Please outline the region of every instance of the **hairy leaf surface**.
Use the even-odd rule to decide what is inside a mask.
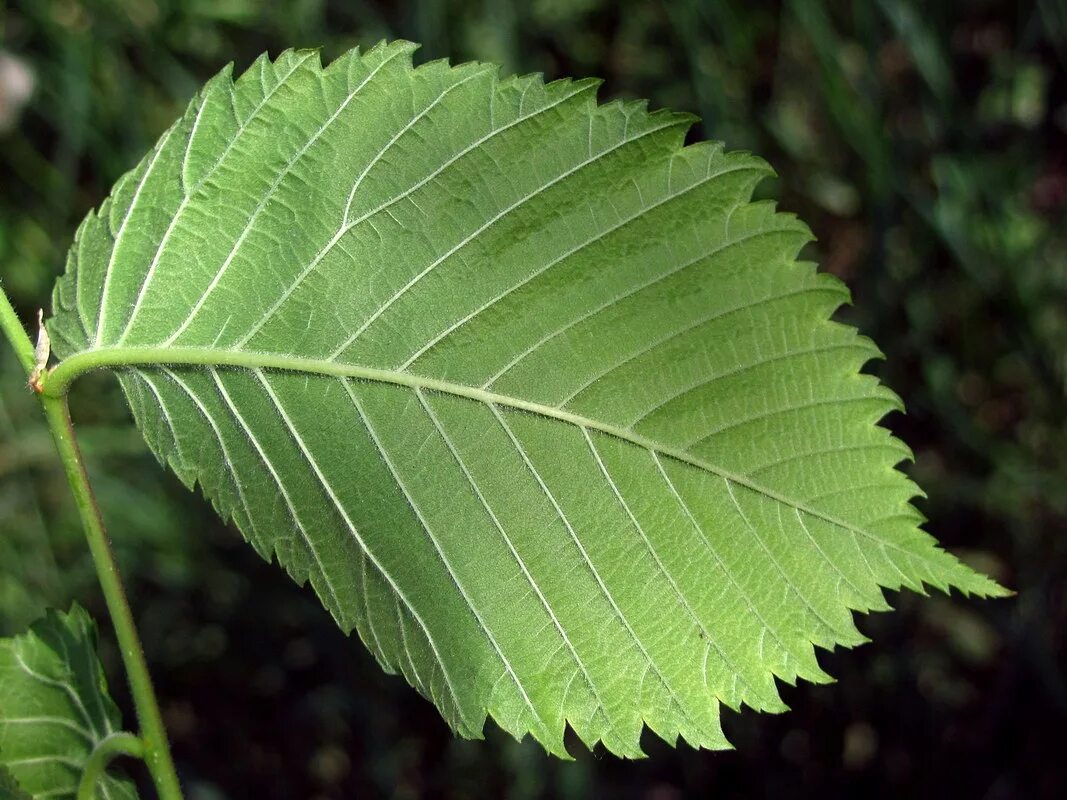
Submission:
[[[119,712],[107,692],[104,674],[96,653],[96,627],[84,609],[74,606],[68,615],[52,611],[25,634],[0,641],[0,800],[33,797],[73,800],[86,762],[95,745],[121,727]],[[97,784],[96,796],[102,800],[133,800],[137,795],[132,782],[105,774]]]
[[[682,147],[691,117],[628,103],[597,104],[595,80],[544,82],[535,76],[500,79],[492,65],[411,64],[412,44],[399,42],[345,55],[324,69],[313,51],[262,58],[235,82],[228,69],[209,82],[157,145],[81,226],[54,299],[53,345],[63,359],[52,386],[93,366],[116,369],[140,427],[154,451],[191,487],[196,482],[264,557],[276,557],[297,581],[309,581],[343,630],[355,629],[386,670],[403,673],[464,736],[480,735],[487,712],[515,736],[530,732],[551,751],[562,754],[564,725],[619,754],[637,756],[642,722],[667,740],[724,748],[718,705],[781,710],[775,679],[825,681],[813,648],[861,643],[850,612],[886,608],[881,588],[934,586],[992,595],[1002,590],[935,546],[909,502],[918,489],[893,467],[910,453],[875,423],[900,402],[859,369],[877,348],[829,316],[848,296],[841,284],[795,257],[810,235],[804,225],[750,195],[769,169],[761,159],[706,143]]]

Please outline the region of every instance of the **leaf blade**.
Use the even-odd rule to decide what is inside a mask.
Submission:
[[[121,726],[118,710],[107,693],[104,675],[95,651],[96,627],[83,609],[75,605],[68,614],[51,612],[23,635],[0,640],[0,765],[20,789],[33,796],[74,797],[84,766],[94,747]],[[104,774],[98,784],[97,795],[104,799],[137,797],[132,782]]]
[[[325,69],[291,54],[272,67],[276,93],[224,72],[208,86],[156,152],[116,190],[114,204],[86,221],[56,295],[55,337],[69,375],[92,364],[117,369],[138,423],[155,452],[191,487],[196,482],[266,558],[274,554],[297,581],[309,580],[343,629],[354,629],[387,670],[402,672],[464,735],[478,736],[487,713],[518,737],[528,732],[561,756],[566,722],[586,741],[635,757],[643,723],[666,739],[725,748],[717,704],[782,711],[773,678],[827,681],[812,648],[861,643],[850,612],[885,608],[882,587],[956,586],[983,595],[1003,591],[934,546],[909,503],[918,490],[893,467],[910,453],[875,423],[900,400],[858,370],[878,350],[851,329],[828,320],[848,292],[795,257],[809,235],[801,222],[749,197],[768,169],[761,160],[705,144],[681,146],[690,118],[628,104],[596,105],[591,82],[542,83],[533,77],[500,80],[484,65],[410,64],[411,44],[399,43],[345,56]],[[120,263],[100,305],[129,310],[127,321],[89,331],[68,300],[101,284],[99,263]],[[115,257],[130,213],[143,240],[138,257]],[[153,213],[135,211],[135,177],[156,200]],[[875,486],[865,497],[852,473]],[[124,220],[109,231],[101,215]]]

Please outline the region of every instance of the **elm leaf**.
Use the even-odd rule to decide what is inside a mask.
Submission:
[[[635,758],[644,723],[666,740],[724,749],[718,706],[783,711],[774,679],[827,681],[814,650],[862,643],[851,613],[887,608],[882,589],[935,587],[991,596],[1005,591],[937,547],[910,501],[919,491],[895,466],[911,453],[876,422],[901,402],[860,367],[879,352],[871,342],[829,318],[849,296],[842,284],[796,256],[811,235],[802,223],[751,194],[770,169],[760,158],[707,143],[683,146],[692,117],[622,101],[598,106],[595,80],[543,82],[539,76],[501,78],[491,64],[411,63],[414,44],[396,42],[344,55],[325,68],[309,50],[261,58],[236,81],[225,68],[81,227],[54,295],[53,348],[62,360],[45,384],[54,393],[89,368],[114,370],[150,448],[191,488],[196,483],[264,558],[276,558],[297,582],[308,581],[344,631],[355,630],[386,671],[402,673],[462,736],[479,737],[488,714],[516,737],[528,733],[560,756],[567,723],[585,743]]]

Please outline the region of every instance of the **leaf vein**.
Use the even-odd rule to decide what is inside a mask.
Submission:
[[[627,429],[633,429],[669,404],[694,391],[704,388],[717,382],[770,364],[808,356],[815,356],[842,350],[864,350],[863,345],[854,342],[824,345],[779,353],[768,357],[763,357],[709,377],[702,376],[699,381],[689,384],[657,403],[624,426]]]
[[[216,370],[211,368],[212,379],[238,427],[246,436],[278,488],[287,507],[291,518],[314,561],[333,602],[333,607],[337,614],[341,614],[341,605],[336,590],[328,573],[308,532],[304,526],[289,493],[281,479],[272,461],[238,409]]]
[[[186,364],[212,368],[228,366],[251,370],[261,369],[338,378],[353,378],[412,388],[417,386],[494,406],[526,411],[551,419],[600,431],[671,459],[722,477],[835,526],[900,550],[899,546],[864,529],[811,506],[811,502],[824,496],[799,500],[793,499],[757,482],[675,447],[659,442],[633,430],[603,422],[560,408],[425,376],[269,352],[254,352],[188,347],[158,348],[125,347],[83,351],[64,360],[51,372],[47,392],[62,394],[78,375],[94,369],[142,364]],[[882,483],[832,492],[826,495],[882,487],[899,488],[899,484]],[[907,551],[911,557],[923,558]],[[861,347],[854,344],[839,347]]]
[[[615,498],[622,508],[645,545],[660,571],[668,581],[676,596],[682,603],[687,613],[696,624],[709,646],[714,648],[722,661],[727,664],[737,678],[741,674],[736,664],[721,648],[701,618],[699,617],[656,551],[646,532],[637,519],[629,505],[623,497],[621,491],[609,471],[587,428],[581,427],[582,432],[590,450],[596,461],[601,473],[610,487]],[[707,660],[705,656],[702,673],[704,683],[707,687]],[[742,677],[745,686],[755,694],[754,687]]]
[[[463,473],[472,490],[503,539],[534,592],[547,612],[563,643],[570,653],[599,707],[603,707],[604,703],[584,664],[550,604],[509,536],[481,490],[452,440],[445,430],[438,417],[426,399],[421,389],[416,388],[415,393],[433,424],[443,439],[452,456]],[[561,717],[564,709],[561,701]]]
[[[456,589],[457,589],[517,688],[523,701],[537,721],[547,730],[548,726],[533,704],[523,684],[519,679],[510,661],[504,653],[496,638],[468,593],[419,506],[416,502],[388,451],[384,446],[361,403],[347,382],[342,381],[361,420],[394,480],[427,536]]]
[[[641,654],[646,664],[645,672],[651,669],[655,674],[670,696],[676,695],[677,691],[671,687],[617,603],[589,556],[559,503],[536,468],[522,444],[496,405],[490,405],[490,409],[508,436],[519,455],[549,501],[568,532],[603,595]],[[689,715],[684,707],[679,706],[688,719]]]
[[[396,595],[402,600],[412,616],[422,628],[435,656],[441,663],[447,687],[458,709],[458,699],[435,642],[426,625],[407,597],[381,562],[377,558],[355,526],[314,457],[300,435],[297,429],[261,370],[255,369],[253,374],[266,391],[298,447],[302,455],[347,527],[352,537]]]
[[[756,618],[762,627],[760,637],[760,661],[765,661],[762,650],[765,638],[768,633],[778,644],[783,654],[788,657],[789,649],[769,624],[752,599],[739,582],[720,555],[694,514],[686,500],[681,496],[656,453],[653,449],[650,453],[655,464],[671,493],[704,543],[706,548],[745,603],[749,610]]]
[[[21,670],[32,679],[43,685],[62,690],[72,701],[86,723],[93,732],[99,735],[95,724],[80,696],[71,685],[50,678],[35,671],[27,664],[20,653],[14,652],[15,660]]]
[[[592,157],[581,162],[540,186],[534,191],[523,196],[503,209],[465,237],[413,277],[369,316],[352,335],[329,356],[327,360],[335,360],[398,300],[424,277],[446,260],[467,246],[504,217],[549,189],[620,148],[666,129],[677,126],[679,122],[674,121],[650,129],[629,140],[623,140]]]
[[[702,183],[732,171],[740,171],[746,168],[733,168],[719,173],[694,184],[681,192],[666,197],[649,206],[645,206],[638,212],[611,226],[548,262],[456,322],[414,353],[398,370],[405,371],[421,356],[457,329],[549,270],[586,248],[598,243],[627,225],[642,218],[648,213],[656,208],[679,198],[699,187]],[[519,361],[514,361],[486,383],[484,387],[488,387],[500,376]],[[656,279],[660,280],[695,263],[691,261],[679,268]],[[698,260],[702,260],[712,254],[702,255]],[[528,355],[532,350],[523,354]]]
[[[162,254],[170,238],[192,197],[210,178],[217,170],[238,140],[276,91],[280,89],[302,64],[312,57],[310,53],[295,63],[286,75],[264,95],[262,99],[254,108],[246,120],[241,123],[234,136],[198,183],[183,198],[172,217],[164,234],[156,248],[145,276],[140,285],[136,299],[117,343],[121,345],[126,339],[133,324],[141,309],[150,284],[156,272]]]
[[[327,130],[365,86],[391,61],[404,51],[398,49],[376,65],[357,87],[350,92],[339,106],[308,140],[290,159],[276,177],[254,210],[230,251],[206,289],[195,304],[184,322],[165,340],[161,344],[166,346],[177,340],[194,321],[230,266],[260,215],[286,177],[312,146]]]
[[[125,235],[128,223],[141,196],[142,191],[177,125],[175,122],[162,136],[151,156],[140,179],[114,238],[105,272],[92,347],[99,346],[104,330],[106,315],[109,303],[115,260]]]

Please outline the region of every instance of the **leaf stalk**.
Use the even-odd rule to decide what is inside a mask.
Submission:
[[[143,759],[145,755],[144,742],[136,735],[126,732],[116,732],[106,737],[98,743],[91,753],[87,761],[77,788],[76,800],[96,800],[95,789],[111,760],[118,756],[125,755]]]

